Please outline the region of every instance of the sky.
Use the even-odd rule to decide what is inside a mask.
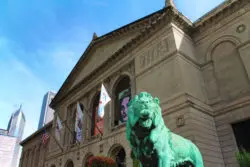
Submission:
[[[23,138],[25,138],[37,130],[40,114],[43,97],[48,90],[58,91],[91,40],[94,32],[99,36],[103,35],[113,30],[145,16],[163,8],[165,0],[128,0],[124,1],[112,0],[18,0],[1,0],[0,3],[0,128],[6,129],[11,115],[22,103],[22,108],[26,118],[26,124]],[[224,1],[222,0],[175,0],[176,8],[192,21],[196,20]]]

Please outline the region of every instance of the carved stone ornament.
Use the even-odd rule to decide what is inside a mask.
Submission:
[[[99,148],[100,148],[99,152],[102,153],[103,151],[103,144],[100,144]]]
[[[242,24],[238,26],[237,25],[236,31],[237,33],[241,33],[245,31],[246,29],[246,25]]]
[[[189,140],[186,139],[172,132],[166,127],[161,113],[160,102],[158,98],[153,98],[149,93],[145,92],[141,92],[140,94],[135,96],[130,102],[128,112],[128,120],[126,126],[126,137],[129,142],[133,152],[135,158],[139,160],[142,167],[147,167],[151,166],[156,167],[178,167],[183,166],[204,167],[202,156],[197,146]]]
[[[180,127],[185,125],[185,122],[184,115],[181,115],[177,117],[176,122],[177,127]]]

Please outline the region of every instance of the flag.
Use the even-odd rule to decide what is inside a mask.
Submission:
[[[83,124],[83,112],[80,106],[80,104],[81,103],[77,102],[77,107],[76,118],[75,125],[76,139],[80,142],[82,139],[82,130],[83,126],[82,128]]]
[[[103,84],[102,83],[101,89],[100,98],[98,110],[98,116],[101,118],[105,117],[104,116],[104,108],[105,106],[111,99],[106,90]]]
[[[111,99],[108,93],[103,84],[102,83],[101,90],[99,104],[97,108],[97,114],[95,120],[95,130],[94,135],[96,135],[100,133],[104,133],[103,132],[104,119],[103,119],[105,111],[104,110],[105,105],[111,100]]]
[[[61,132],[62,126],[61,120],[60,120],[59,116],[57,116],[56,125],[55,136],[58,141],[60,141]]]
[[[46,145],[49,139],[49,136],[45,130],[44,131],[44,132],[42,136],[42,144],[45,145]]]

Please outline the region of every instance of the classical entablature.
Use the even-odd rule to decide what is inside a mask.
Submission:
[[[203,33],[198,37],[200,38],[205,35],[212,30],[208,30],[212,28],[218,23],[222,25],[220,21],[226,17],[226,20],[230,19],[230,15],[236,11],[238,15],[242,15],[250,9],[248,2],[244,0],[235,0],[231,1],[226,1],[193,23],[178,11],[175,7],[171,6],[171,5],[143,18],[122,27],[107,34],[100,37],[95,36],[73,69],[68,77],[63,84],[56,96],[52,102],[52,107],[54,107],[56,103],[60,101],[67,95],[76,91],[77,88],[79,88],[90,80],[90,79],[95,77],[102,73],[104,68],[111,64],[120,59],[121,55],[126,55],[148,38],[158,30],[163,27],[170,23],[175,24],[178,28],[182,29],[185,33],[191,36],[194,36],[198,33]],[[96,58],[100,62],[94,64],[93,63]],[[101,55],[104,58],[100,58]]]
[[[156,32],[162,28],[170,23],[173,23],[186,32],[189,33],[192,27],[192,23],[176,9],[170,6],[165,8],[138,21],[125,26],[123,32],[120,32],[122,28],[101,37],[93,39],[90,44],[68,77],[52,102],[51,106],[54,107],[56,103],[60,101],[67,95],[72,94],[86,85],[91,79],[95,78],[103,73],[107,67],[118,62],[122,58],[129,55],[129,53],[144,41],[150,37]],[[96,64],[92,64],[96,58],[99,62]],[[106,52],[102,50],[105,47]],[[99,56],[105,57],[100,59]],[[133,26],[134,23],[138,26]],[[110,35],[110,37],[105,37]],[[123,38],[121,41],[121,36]]]

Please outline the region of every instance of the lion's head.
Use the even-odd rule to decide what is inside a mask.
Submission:
[[[127,138],[130,142],[132,146],[136,144],[131,137],[136,136],[139,138],[143,138],[149,135],[150,131],[154,128],[160,125],[164,124],[163,121],[161,113],[161,109],[159,105],[159,103],[160,103],[158,98],[153,98],[150,93],[144,92],[142,92],[138,95],[137,95],[130,101],[128,111],[127,129],[126,130],[127,134]]]

